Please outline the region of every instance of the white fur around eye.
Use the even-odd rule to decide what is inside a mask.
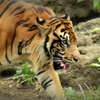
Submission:
[[[69,35],[67,34],[66,33],[64,37],[68,39],[69,41]]]

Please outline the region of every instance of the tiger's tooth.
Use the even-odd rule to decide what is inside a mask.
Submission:
[[[62,68],[64,65],[62,62],[61,64]]]

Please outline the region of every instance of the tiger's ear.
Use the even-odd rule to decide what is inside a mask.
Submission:
[[[36,20],[35,24],[40,28],[44,28],[44,29],[49,27],[46,25],[46,20],[45,20],[41,18],[37,17]]]
[[[43,25],[45,22],[46,21],[42,19],[37,17],[36,20],[37,23],[41,25]]]
[[[46,23],[46,20],[45,20],[41,18],[38,18],[37,16],[35,23],[40,30],[41,35],[44,34],[45,34],[46,30],[49,28]]]
[[[65,15],[60,16],[64,19],[66,19],[70,20],[69,12],[68,14],[66,11]]]

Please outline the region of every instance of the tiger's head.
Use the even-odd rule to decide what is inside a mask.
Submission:
[[[77,62],[80,58],[80,54],[77,48],[76,43],[77,42],[76,35],[73,28],[72,22],[70,21],[68,13],[67,13],[61,17],[51,17],[45,20],[41,18],[38,18],[37,16],[36,23],[36,24],[40,30],[40,32],[42,36],[44,39],[44,50],[46,54],[49,57],[47,58],[52,58],[54,63],[54,68],[56,71],[57,67],[58,69],[62,68],[62,66],[64,70],[65,69],[69,68],[69,66],[71,62],[75,62],[75,61]],[[58,67],[59,65],[59,68]]]

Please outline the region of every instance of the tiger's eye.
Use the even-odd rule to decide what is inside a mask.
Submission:
[[[62,42],[65,44],[68,42],[65,40]]]

